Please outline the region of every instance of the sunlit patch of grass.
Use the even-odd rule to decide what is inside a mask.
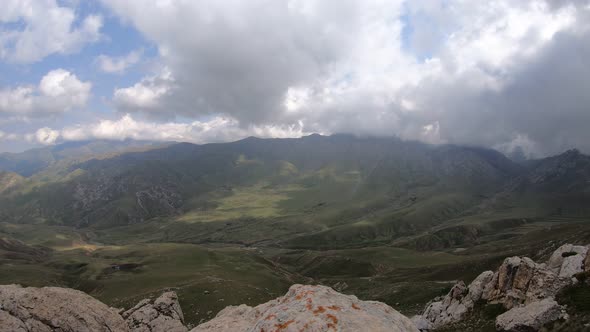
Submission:
[[[74,241],[71,245],[67,246],[57,246],[52,248],[55,250],[60,251],[64,251],[79,250],[77,249],[83,250],[87,252],[93,252],[99,249],[119,250],[123,248],[124,247],[119,246],[115,246],[109,245],[107,246],[98,244],[94,244],[82,242]]]
[[[243,218],[266,218],[283,216],[287,215],[279,206],[280,203],[289,199],[289,193],[295,191],[302,190],[302,188],[294,185],[274,187],[266,184],[259,184],[254,186],[234,189],[231,195],[216,200],[217,205],[214,209],[202,211],[191,211],[177,218],[178,221],[189,222],[203,222],[229,220]]]

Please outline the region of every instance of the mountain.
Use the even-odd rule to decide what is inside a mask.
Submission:
[[[158,217],[171,217],[194,212],[209,211],[223,198],[244,190],[256,191],[258,195],[285,195],[290,207],[283,207],[273,215],[282,216],[328,205],[348,206],[373,204],[369,209],[380,210],[414,203],[419,200],[436,200],[435,205],[456,204],[440,197],[441,192],[457,203],[456,212],[474,203],[474,197],[492,193],[508,179],[519,174],[521,168],[496,151],[484,149],[454,146],[435,146],[389,138],[357,138],[353,136],[339,135],[326,137],[313,135],[299,139],[262,139],[250,138],[233,143],[198,145],[183,143],[146,151],[123,153],[110,158],[94,159],[68,164],[55,179],[29,182],[26,189],[3,198],[0,203],[7,218],[17,218],[20,222],[41,221],[56,224],[105,227],[132,224]],[[444,212],[435,207],[433,218],[443,218],[438,214],[453,214],[451,210]],[[53,151],[72,151],[63,147],[56,147]],[[36,178],[47,177],[41,172],[36,174]]]
[[[188,143],[134,146],[87,149],[91,142],[81,143],[81,147],[56,146],[48,149],[61,158],[24,177],[22,168],[0,173],[0,236],[6,244],[0,255],[0,284],[17,282],[27,286],[59,286],[80,289],[115,307],[128,307],[173,286],[177,290],[180,302],[191,307],[184,316],[192,325],[210,319],[228,304],[258,305],[285,293],[292,283],[319,283],[366,300],[379,300],[407,315],[417,314],[431,298],[447,293],[456,280],[472,280],[483,270],[497,268],[507,256],[522,255],[534,257],[563,243],[590,243],[588,200],[588,156],[574,150],[556,156],[518,163],[491,149],[452,145],[432,145],[393,138],[313,135],[294,139],[262,139],[251,137],[237,142],[197,145]]]
[[[132,140],[118,141],[95,140],[93,141],[69,142],[54,146],[33,149],[18,153],[0,153],[0,170],[14,172],[26,177],[30,176],[43,170],[59,161],[73,158],[78,159],[108,154],[126,152],[140,149],[144,149],[154,145],[162,145],[146,141],[136,141]]]

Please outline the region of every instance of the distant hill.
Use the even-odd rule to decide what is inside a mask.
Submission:
[[[285,246],[314,247],[322,243],[331,246],[388,242],[398,238],[413,236],[432,227],[452,225],[476,215],[504,212],[520,216],[584,214],[589,190],[589,157],[575,151],[525,164],[515,163],[496,150],[452,145],[432,145],[393,138],[360,138],[349,135],[313,135],[296,139],[260,139],[251,137],[237,142],[200,145],[181,143],[158,147],[131,142],[112,144],[97,142],[61,145],[41,151],[68,162],[54,162],[25,180],[17,178],[10,181],[18,184],[0,195],[1,216],[15,223],[41,223],[82,227],[106,228],[144,223],[158,219],[168,221],[165,227],[195,227],[200,235],[183,235],[200,242],[212,236],[212,220],[241,225],[236,232],[225,232],[218,241],[243,241],[247,220],[257,220],[264,225],[257,236],[246,236],[248,241],[272,238],[280,233]],[[466,226],[451,226],[451,236],[476,238],[479,231]],[[269,225],[280,221],[283,226],[280,231]],[[102,152],[100,159],[80,156],[95,156]],[[34,157],[42,150],[35,150]]]
[[[30,176],[43,170],[49,166],[61,160],[73,158],[81,158],[118,152],[121,152],[163,144],[146,141],[136,141],[132,140],[118,141],[96,140],[92,141],[69,142],[54,146],[33,149],[18,153],[0,153],[0,170],[14,172],[26,177]]]

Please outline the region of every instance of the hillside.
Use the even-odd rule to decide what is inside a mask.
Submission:
[[[170,287],[176,287],[180,300],[194,307],[185,316],[191,324],[210,319],[228,304],[258,305],[285,292],[290,284],[318,282],[364,299],[382,301],[409,315],[418,313],[431,298],[446,293],[456,279],[471,280],[482,270],[496,268],[507,255],[535,255],[549,245],[552,249],[564,242],[589,242],[590,235],[588,203],[590,158],[576,151],[519,164],[490,149],[448,145],[435,146],[392,138],[312,135],[298,139],[266,139],[250,138],[230,143],[197,145],[182,143],[117,150],[117,145],[88,154],[75,152],[27,176],[3,172],[0,181],[0,234],[7,248],[2,250],[0,284],[17,282],[29,286],[63,286],[81,289],[113,306],[125,306]],[[52,151],[79,151],[67,146],[55,146]]]
[[[293,284],[285,295],[253,307],[243,304],[225,307],[211,321],[187,324],[186,315],[193,305],[186,306],[174,291],[166,290],[163,294],[143,299],[136,304],[120,309],[113,309],[82,292],[59,287],[27,288],[16,285],[0,285],[0,332],[37,330],[52,331],[166,332],[285,331],[396,331],[400,332],[437,331],[497,331],[510,332],[533,331],[584,331],[589,317],[588,299],[584,298],[589,289],[590,258],[589,246],[566,244],[552,252],[546,248],[549,254],[546,263],[537,263],[527,257],[507,257],[496,271],[483,271],[468,286],[462,281],[456,282],[446,295],[432,299],[421,312],[410,319],[386,304],[375,301],[362,301],[355,296],[342,294],[327,286]],[[74,304],[64,306],[63,302]]]
[[[85,158],[110,155],[127,152],[135,150],[144,150],[152,146],[162,145],[153,142],[129,140],[123,141],[112,141],[96,140],[94,141],[68,142],[59,145],[41,148],[37,148],[18,153],[10,153],[8,152],[0,153],[0,170],[14,172],[26,177],[40,172],[60,161],[71,159],[79,161]]]

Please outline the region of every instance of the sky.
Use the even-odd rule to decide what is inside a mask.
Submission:
[[[491,147],[507,153],[522,149],[528,157],[540,157],[576,148],[590,154],[590,0],[200,0],[3,0],[0,15],[0,151],[21,151],[29,148],[89,139],[185,141],[199,143],[231,141],[249,136],[268,137],[297,137],[314,133],[350,133],[359,135],[392,136],[435,144],[461,144]]]

